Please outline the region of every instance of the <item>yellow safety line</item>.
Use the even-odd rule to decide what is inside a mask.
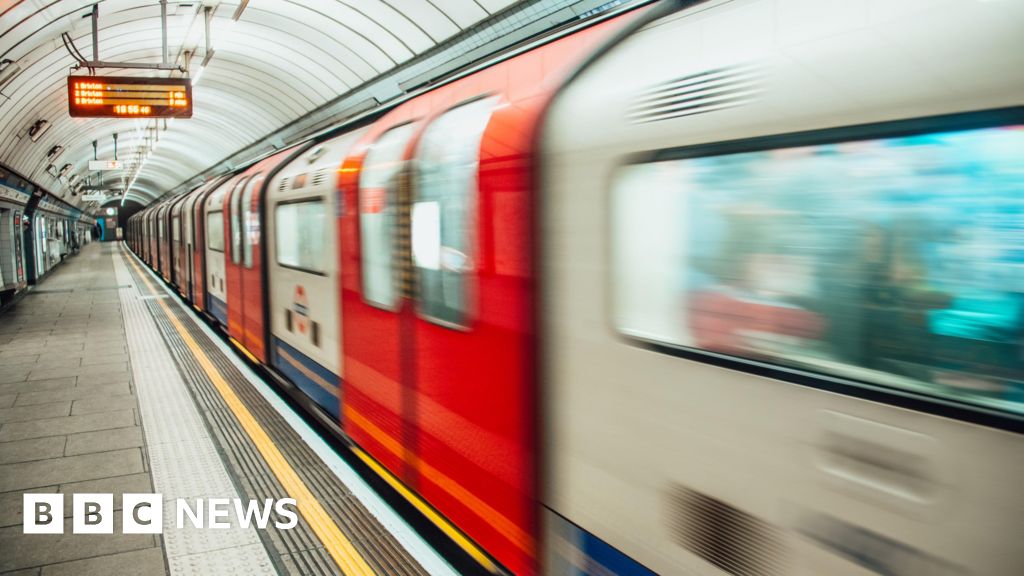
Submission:
[[[516,524],[463,486],[426,462],[411,454],[407,454],[400,443],[389,434],[375,425],[357,410],[350,406],[345,409],[345,417],[352,423],[361,428],[378,442],[387,450],[419,470],[421,474],[461,503],[468,509],[489,524],[527,554],[533,554],[533,538]]]
[[[259,363],[259,360],[244,346],[238,341],[234,337],[229,336],[229,341],[242,353],[251,361],[255,363]]]
[[[162,299],[157,299],[168,319],[176,329],[241,425],[255,445],[289,496],[295,499],[299,511],[324,545],[330,555],[346,576],[373,576],[375,573],[309,490],[255,418],[251,414],[204,352],[172,313],[169,307]],[[151,294],[158,293],[133,258],[127,257],[130,263],[147,286]]]
[[[370,456],[357,446],[352,446],[353,452],[365,463],[411,504],[440,529],[461,548],[487,570],[495,575],[503,573],[496,564],[473,542],[432,507],[415,494],[402,482]]]

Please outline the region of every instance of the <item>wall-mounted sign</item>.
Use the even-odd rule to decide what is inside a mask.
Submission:
[[[71,117],[177,117],[190,118],[192,114],[192,90],[190,78],[154,78],[95,76],[68,76],[69,113]]]
[[[123,167],[121,162],[117,160],[94,160],[89,162],[89,170],[94,171],[121,170]]]

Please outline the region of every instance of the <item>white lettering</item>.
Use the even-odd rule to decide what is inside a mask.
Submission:
[[[260,529],[266,529],[270,514],[273,507],[273,500],[269,499],[264,500],[264,505],[261,509],[258,502],[253,500],[248,501],[243,511],[243,504],[240,499],[236,499],[234,503],[236,514],[241,528],[247,529],[255,516],[256,526]]]
[[[184,529],[184,516],[187,515],[195,528],[203,528],[203,499],[196,499],[196,507],[194,512],[186,499],[178,499],[176,502],[176,510],[177,520],[176,525],[178,529]]]
[[[208,508],[208,528],[219,529],[226,529],[231,527],[230,522],[217,520],[220,518],[228,518],[229,514],[229,510],[230,500],[226,498],[211,498],[207,500]]]
[[[275,504],[274,508],[278,516],[288,518],[289,522],[275,522],[275,527],[279,529],[292,529],[297,525],[298,519],[296,510],[297,506],[296,500],[289,498],[279,499]],[[292,509],[285,508],[290,505]]]

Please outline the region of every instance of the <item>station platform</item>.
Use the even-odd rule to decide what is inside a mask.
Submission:
[[[0,574],[309,574],[384,575],[455,574],[454,568],[396,513],[324,439],[173,295],[119,243],[90,244],[0,316],[0,551]],[[294,498],[298,523],[287,529],[288,517],[275,508],[265,529],[241,526],[233,511],[225,517],[231,529],[197,528],[188,517],[179,528],[175,502],[185,500],[195,511],[195,501],[217,498],[248,502]],[[124,494],[159,494],[163,501],[162,534],[122,533],[121,503]],[[74,534],[72,494],[113,494],[113,534]],[[63,534],[24,534],[23,502],[25,494],[64,494]]]

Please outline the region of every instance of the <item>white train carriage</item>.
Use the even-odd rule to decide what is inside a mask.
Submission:
[[[241,176],[234,176],[220,184],[217,189],[207,196],[203,204],[204,232],[206,302],[204,308],[224,326],[227,326],[227,298],[225,257],[226,243],[224,208],[225,195],[236,186],[245,182]]]
[[[551,572],[645,571],[667,574],[843,574],[1024,575],[1024,445],[1022,441],[1024,301],[1024,195],[1024,1],[835,1],[736,0],[699,3],[651,22],[595,59],[555,100],[545,126],[542,223],[543,357],[547,433],[545,491]]]
[[[338,168],[365,129],[356,129],[313,146],[299,154],[288,164],[280,169],[266,187],[265,213],[266,227],[266,253],[270,338],[269,347],[271,364],[334,417],[340,416],[339,383],[342,372],[341,343],[340,278],[337,225],[339,212]]]

